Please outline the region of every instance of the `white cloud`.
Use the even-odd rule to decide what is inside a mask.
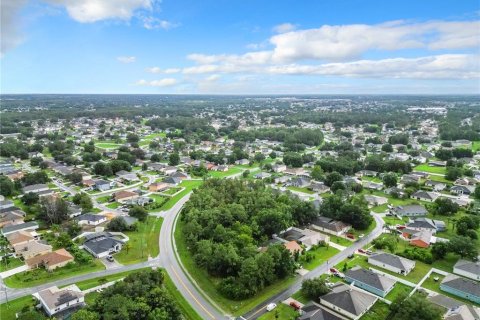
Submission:
[[[117,61],[121,62],[122,63],[132,63],[136,61],[136,57],[134,56],[119,56],[118,58],[117,56]]]
[[[220,79],[220,75],[214,74],[212,75],[211,75],[207,77],[204,79],[205,81],[214,82]]]
[[[161,29],[168,30],[174,28],[178,26],[178,24],[173,23],[166,20],[162,20],[154,17],[149,16],[151,17],[144,17],[143,20],[143,25],[145,28],[150,30],[155,29]]]
[[[0,33],[1,41],[0,55],[3,56],[8,50],[12,49],[21,43],[23,39],[23,37],[18,27],[19,13],[22,8],[25,4],[27,0],[0,0],[0,23]]]
[[[276,33],[283,33],[290,32],[296,29],[296,25],[289,23],[282,23],[284,24],[276,25],[273,29],[273,31]]]
[[[162,69],[158,67],[153,67],[145,69],[147,72],[157,74],[173,74],[181,72],[181,69],[179,68],[172,68]]]
[[[88,23],[110,19],[114,19],[129,20],[133,15],[136,10],[141,9],[151,10],[154,2],[154,0],[47,0],[48,2],[65,7],[70,17],[79,22],[84,23]]]
[[[138,81],[137,81],[136,85],[142,86],[161,87],[166,87],[175,85],[179,82],[176,79],[172,78],[163,78],[163,79],[148,81],[143,79]]]

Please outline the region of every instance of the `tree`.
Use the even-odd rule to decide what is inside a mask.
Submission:
[[[393,148],[391,144],[383,144],[381,150],[388,153],[389,153],[393,152]]]
[[[2,175],[0,177],[0,194],[6,197],[11,196],[15,194],[15,187],[14,183],[7,177]]]
[[[447,198],[440,197],[435,200],[433,207],[433,213],[441,215],[450,216],[454,215],[459,209],[458,203],[454,203],[454,202]]]
[[[302,157],[299,153],[291,152],[286,152],[283,157],[283,161],[287,166],[296,167],[302,167],[303,163],[303,161]]]
[[[94,312],[90,311],[86,309],[80,309],[80,310],[74,313],[70,318],[72,320],[99,320],[100,318],[98,314]]]
[[[332,192],[335,193],[339,190],[346,190],[346,185],[341,181],[335,181],[330,187]]]
[[[444,242],[437,242],[433,244],[431,248],[431,252],[433,256],[434,259],[437,260],[443,259],[445,257],[449,250],[449,244],[448,244]]]
[[[67,177],[67,179],[71,181],[73,184],[77,184],[81,183],[83,178],[81,173],[75,172],[70,174]]]
[[[265,156],[261,153],[256,153],[254,156],[254,161],[260,163],[265,160]]]
[[[122,160],[112,160],[109,164],[111,168],[112,173],[114,174],[118,172],[123,170],[127,171],[131,171],[131,166],[129,162]]]
[[[427,300],[425,296],[420,294],[414,294],[401,302],[392,320],[441,320],[443,317],[443,310],[439,307]]]
[[[146,209],[140,206],[136,205],[131,208],[130,209],[128,213],[129,215],[138,219],[141,221],[145,221],[147,219],[148,215],[148,213]]]
[[[315,165],[312,170],[311,174],[310,174],[313,180],[319,181],[323,180],[324,174],[324,173],[322,169],[319,165]]]
[[[385,186],[388,187],[388,188],[397,186],[397,176],[393,173],[388,173],[383,176],[383,179],[382,179]]]
[[[326,294],[330,291],[328,287],[326,286],[325,281],[319,277],[317,278],[304,280],[302,283],[302,287],[301,288],[302,294],[315,301],[316,300],[321,296]]]
[[[459,255],[463,258],[468,258],[474,260],[478,255],[478,250],[477,243],[471,239],[467,237],[461,236],[455,236],[450,239],[449,244],[449,251],[453,252]]]
[[[454,181],[461,177],[462,175],[462,169],[457,167],[448,166],[446,169],[446,173],[445,177],[447,180]]]
[[[39,201],[39,197],[38,194],[30,192],[25,194],[24,194],[21,199],[24,204],[28,206],[34,205],[35,204]]]
[[[123,218],[121,217],[113,217],[115,218],[111,219],[107,226],[107,228],[108,230],[120,232],[125,231],[129,229],[127,224]]]
[[[30,160],[30,165],[33,166],[39,166],[40,164],[43,160],[41,157],[32,157]]]
[[[180,157],[178,153],[171,153],[169,157],[169,165],[171,166],[175,166],[179,164],[180,162]]]
[[[94,166],[94,168],[93,169],[95,174],[107,177],[107,176],[111,176],[113,173],[112,174],[112,169],[109,164],[108,164],[101,162],[97,162]]]
[[[341,181],[343,180],[343,176],[339,173],[335,171],[332,172],[327,174],[325,178],[325,185],[329,186],[330,187],[332,186],[334,182]]]
[[[49,225],[56,224],[60,224],[64,221],[68,219],[68,206],[66,202],[62,199],[57,197],[44,197],[40,199],[40,207],[39,218],[45,221]]]
[[[91,199],[89,195],[85,193],[81,192],[74,195],[72,201],[75,204],[80,205],[80,206],[85,213],[93,208],[93,204]]]
[[[475,188],[474,193],[473,195],[475,199],[480,200],[480,184],[478,184]]]
[[[269,155],[269,156],[271,159],[275,159],[277,156],[276,152],[274,151],[272,151]]]

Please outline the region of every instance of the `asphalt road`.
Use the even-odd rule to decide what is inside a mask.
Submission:
[[[304,276],[299,278],[294,284],[284,291],[276,295],[254,308],[254,309],[243,315],[244,318],[248,320],[257,318],[266,312],[266,306],[271,303],[276,303],[285,300],[301,289],[301,285],[304,280],[314,278],[326,273],[329,269],[344,260],[349,256],[372,241],[382,233],[384,222],[380,216],[374,215],[376,222],[376,227],[369,235],[354,243],[349,247],[328,260],[328,261],[309,272]]]

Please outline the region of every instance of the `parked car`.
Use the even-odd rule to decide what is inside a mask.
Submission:
[[[334,274],[340,272],[335,268],[330,268],[330,272]]]
[[[275,303],[271,303],[267,305],[266,309],[267,311],[271,311],[276,308],[277,305]]]
[[[109,255],[106,257],[107,261],[112,262],[114,262],[114,259],[112,255]]]
[[[345,276],[344,274],[340,272],[336,272],[335,274],[334,272],[334,276],[338,277],[342,279],[346,277]]]
[[[372,251],[368,250],[366,250],[366,254],[368,255],[372,255],[374,253]]]
[[[353,259],[354,258],[354,254],[350,254],[347,258],[349,259]]]
[[[365,235],[363,234],[361,234],[357,237],[361,239],[365,237]]]
[[[291,303],[290,301],[290,306],[294,308],[296,311],[300,309],[301,309],[301,307],[297,302],[293,301]]]
[[[354,235],[350,233],[349,233],[345,235],[347,236],[346,237],[350,239],[355,239]]]
[[[367,253],[366,250],[365,250],[361,248],[357,250],[359,251],[357,252],[365,254]]]

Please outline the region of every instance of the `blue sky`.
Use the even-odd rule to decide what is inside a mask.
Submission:
[[[2,0],[1,93],[206,93],[210,94],[379,93],[480,93],[480,6],[478,0],[366,1],[357,0],[277,1],[245,0],[241,1],[125,0]]]

